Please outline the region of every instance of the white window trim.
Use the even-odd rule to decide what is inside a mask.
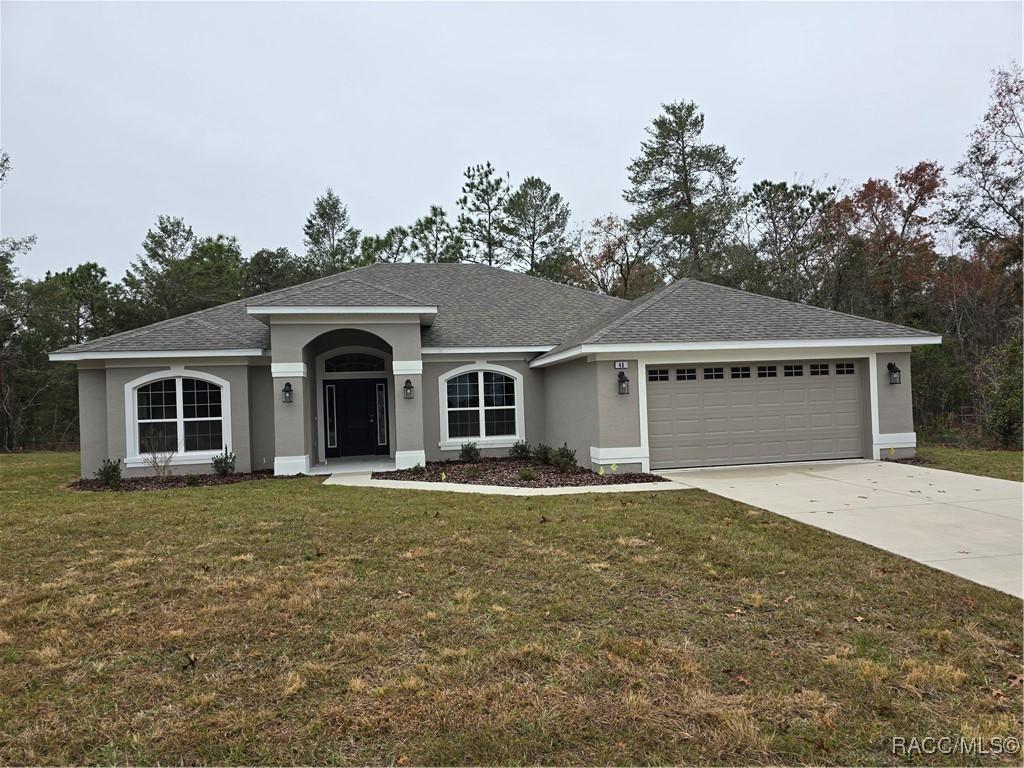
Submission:
[[[138,442],[138,424],[137,391],[141,386],[164,379],[176,379],[176,401],[178,450],[169,462],[169,466],[204,464],[231,447],[231,414],[230,383],[226,380],[211,374],[178,366],[174,366],[166,370],[153,372],[127,382],[124,386],[126,445],[125,467],[136,468],[148,466],[147,454],[141,452]],[[221,387],[221,414],[223,445],[221,449],[209,451],[184,451],[184,414],[181,378],[191,378],[208,382]]]
[[[510,368],[488,363],[472,363],[443,372],[438,378],[438,392],[440,439],[438,446],[443,450],[459,450],[464,443],[472,442],[481,448],[500,448],[511,447],[515,442],[525,440],[525,400],[522,374]],[[486,371],[502,374],[513,379],[515,388],[515,412],[516,434],[489,437],[483,436],[475,437],[450,438],[448,432],[447,381],[452,378],[469,372],[480,372],[481,376]],[[484,395],[481,378],[479,393],[480,402],[479,409],[484,410]],[[480,431],[484,431],[484,418],[481,412]]]

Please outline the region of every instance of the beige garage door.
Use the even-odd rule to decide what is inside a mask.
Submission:
[[[652,469],[861,457],[864,426],[864,403],[862,361],[832,360],[828,361],[794,361],[761,363],[652,365],[647,366],[647,400]]]

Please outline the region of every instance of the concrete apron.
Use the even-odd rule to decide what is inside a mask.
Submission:
[[[781,465],[766,465],[695,470],[663,470],[658,473],[677,482],[767,510],[848,537],[1018,597],[1024,594],[1022,579],[1022,538],[1024,531],[1024,485],[1016,482],[898,463],[864,460],[849,462],[821,462]]]

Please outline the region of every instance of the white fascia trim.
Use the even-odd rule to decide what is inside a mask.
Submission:
[[[608,353],[628,355],[645,353],[706,351],[717,350],[749,350],[866,347],[893,346],[907,346],[925,344],[940,344],[942,336],[933,336],[852,338],[840,339],[806,339],[751,341],[723,341],[682,343],[668,342],[625,344],[586,344],[577,346],[551,356],[544,355],[531,362],[531,367],[542,367],[566,360],[591,354]]]
[[[249,315],[286,315],[309,314],[331,314],[354,315],[385,314],[437,314],[438,306],[387,306],[379,305],[357,306],[295,306],[265,305],[263,306],[248,306],[246,310]]]
[[[546,353],[555,347],[550,345],[544,346],[466,347],[423,347],[420,354],[427,355],[483,354],[533,353]]]
[[[268,353],[262,349],[225,349],[223,350],[183,350],[112,352],[81,352],[53,353],[49,354],[49,360],[56,362],[69,362],[89,360],[155,359],[203,358],[238,357],[250,357],[263,356]]]
[[[396,469],[406,469],[411,468],[417,465],[426,466],[426,458],[424,450],[408,450],[404,451],[395,451],[395,463]]]
[[[210,465],[211,461],[215,456],[220,455],[224,451],[193,451],[195,452],[175,453],[166,464],[170,466]],[[127,468],[145,468],[154,466],[145,456],[130,456],[124,459],[124,463]],[[160,461],[161,466],[164,461]]]
[[[307,374],[307,367],[305,363],[297,362],[293,363],[271,363],[271,369],[272,377],[305,377]]]
[[[646,449],[640,446],[628,447],[606,448],[591,446],[590,451],[591,462],[596,463],[603,464],[611,462],[620,463],[642,463],[650,458]]]
[[[310,457],[306,455],[300,455],[296,456],[275,456],[274,463],[274,475],[287,475],[308,474],[310,465]]]
[[[395,376],[403,375],[422,375],[423,369],[422,361],[418,360],[412,360],[408,361],[392,361],[392,371]]]

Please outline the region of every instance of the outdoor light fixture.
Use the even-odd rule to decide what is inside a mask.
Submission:
[[[414,397],[414,387],[410,379],[407,379],[403,386],[403,395],[404,399],[408,400],[412,400]]]
[[[888,362],[887,368],[890,384],[901,384],[901,369],[893,362]]]
[[[282,402],[287,404],[293,402],[293,388],[291,382],[286,382],[283,387],[281,393]]]
[[[618,374],[617,382],[618,386],[618,394],[623,395],[629,394],[629,380],[625,372],[620,370]]]

